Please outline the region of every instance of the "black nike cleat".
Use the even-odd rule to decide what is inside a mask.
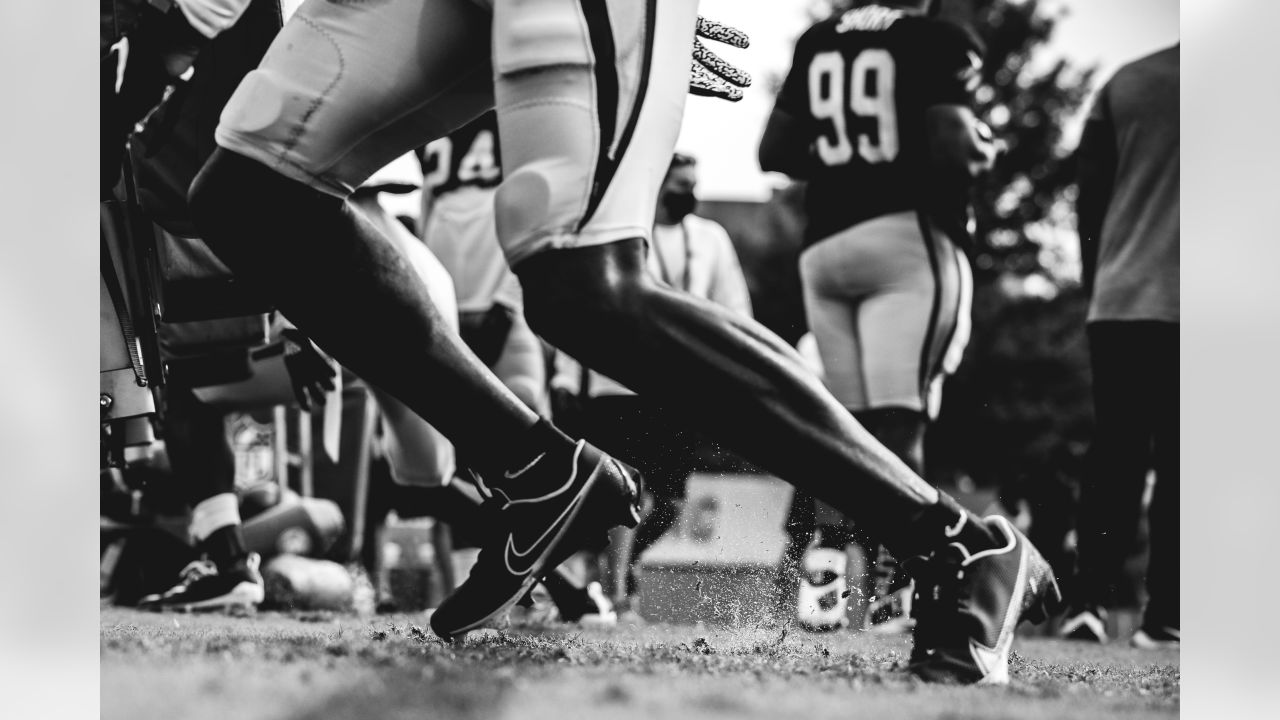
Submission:
[[[541,576],[581,549],[601,549],[608,545],[608,531],[619,525],[635,527],[639,521],[640,480],[635,472],[582,440],[563,451],[550,451],[539,456],[525,468],[507,474],[501,483],[480,483],[480,488],[498,508],[503,527],[485,543],[467,579],[438,608],[429,621],[434,632],[447,641],[490,623],[514,605]]]
[[[915,578],[916,588],[912,611],[917,622],[914,632],[915,642],[910,660],[910,672],[928,682],[955,682],[967,684],[1007,684],[1009,680],[1008,660],[1017,625],[1024,619],[1040,623],[1061,604],[1061,594],[1050,566],[1024,535],[1003,517],[993,516],[981,521],[1001,544],[994,548],[972,552],[961,543],[953,541],[927,558],[913,558],[905,564]],[[955,527],[947,529],[947,537],[956,537],[966,520],[963,515]]]
[[[251,554],[227,568],[219,568],[213,562],[203,559],[188,564],[180,574],[180,579],[176,585],[163,593],[146,596],[139,601],[138,608],[147,610],[188,612],[207,611],[252,610],[264,601],[264,582],[259,570],[260,558],[255,552]]]
[[[1103,644],[1108,642],[1109,638],[1106,628],[1107,612],[1100,607],[1082,607],[1069,612],[1057,632],[1058,636],[1067,639]]]

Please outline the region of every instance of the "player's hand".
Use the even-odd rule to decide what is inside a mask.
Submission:
[[[692,58],[692,70],[690,84],[690,93],[699,96],[714,97],[736,102],[743,97],[742,89],[750,86],[752,82],[750,74],[735,67],[706,48],[701,38],[745,49],[749,46],[749,37],[740,30],[698,16]]]
[[[307,337],[295,329],[290,328],[282,331],[285,349],[285,364],[288,371],[295,395],[302,409],[309,412],[315,407],[324,406],[326,392],[335,390],[336,371],[329,361]]]

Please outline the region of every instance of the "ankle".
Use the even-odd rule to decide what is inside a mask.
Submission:
[[[937,502],[923,509],[910,524],[909,539],[904,543],[909,551],[905,554],[894,552],[898,558],[927,555],[953,543],[960,543],[971,553],[1000,546],[1005,543],[1005,538],[996,534],[977,516],[961,506],[947,494],[940,492]]]
[[[225,492],[203,499],[193,507],[190,531],[195,541],[197,551],[207,556],[220,568],[227,567],[247,555],[239,511],[239,502],[235,493]]]
[[[524,495],[544,488],[535,487],[544,474],[534,471],[549,460],[555,462],[562,457],[571,457],[576,449],[577,443],[546,420],[540,419],[509,445],[508,450],[499,457],[482,473],[485,483],[491,487],[507,490],[519,489],[519,494]],[[563,484],[564,478],[552,478],[558,484]]]
[[[239,524],[222,527],[212,532],[204,539],[197,543],[197,551],[204,555],[217,566],[220,570],[233,568],[244,563],[248,556],[248,551],[245,545],[242,528]]]

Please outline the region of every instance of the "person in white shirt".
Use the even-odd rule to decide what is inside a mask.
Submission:
[[[688,477],[694,467],[697,436],[650,399],[641,398],[616,380],[586,369],[565,353],[556,353],[556,370],[551,384],[557,423],[640,470],[652,505],[635,531],[631,542],[613,543],[621,551],[612,555],[613,584],[618,584],[621,567],[626,565],[624,587],[610,587],[623,605],[634,608],[637,586],[634,569],[640,555],[674,525],[682,509]],[[697,163],[694,157],[676,152],[660,190],[651,245],[647,257],[648,272],[677,290],[706,298],[734,312],[750,317],[752,312],[748,288],[735,250],[727,231],[716,222],[693,214],[696,205]]]

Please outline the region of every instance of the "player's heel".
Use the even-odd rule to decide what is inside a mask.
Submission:
[[[605,533],[617,526],[635,528],[640,522],[640,509],[643,480],[639,474],[614,458],[606,457],[598,469],[599,476],[595,480],[596,485],[588,502],[598,502],[602,507],[592,516],[611,519],[611,523],[604,528]]]
[[[1034,588],[1043,588],[1038,595],[1029,598],[1029,605],[1025,607],[1020,619],[1036,624],[1043,622],[1060,611],[1065,605],[1063,595],[1051,568],[1045,560],[1037,555],[1031,560],[1034,564],[1032,570],[1033,576],[1030,584]]]
[[[575,539],[566,544],[549,558],[545,566],[552,569],[576,551],[603,552],[610,544],[610,532],[619,525],[634,529],[640,522],[640,496],[642,483],[637,474],[615,459],[605,456],[597,466],[576,516],[572,532]]]

